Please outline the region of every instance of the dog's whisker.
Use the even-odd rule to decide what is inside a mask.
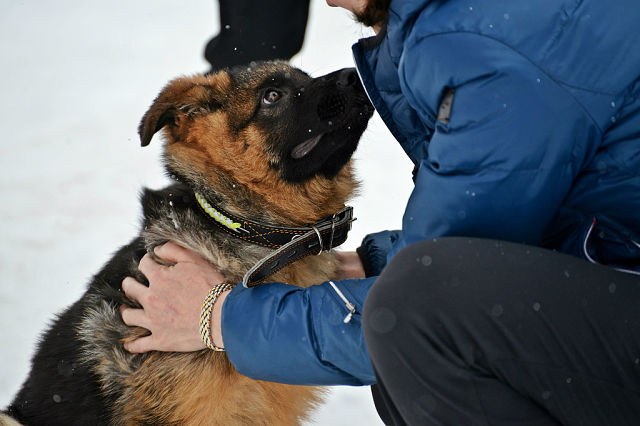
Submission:
[[[175,229],[180,229],[180,227],[174,208],[174,204],[172,200],[169,200],[168,205],[169,203],[170,209],[170,213],[171,219],[173,223]],[[169,194],[170,198],[173,194]]]

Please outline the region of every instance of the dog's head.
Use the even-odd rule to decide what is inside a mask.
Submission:
[[[165,163],[170,174],[201,190],[220,187],[221,180],[231,181],[258,195],[282,212],[295,212],[299,217],[305,201],[317,211],[303,221],[336,211],[347,199],[354,186],[348,164],[373,110],[354,69],[345,69],[314,79],[302,71],[280,62],[267,62],[255,66],[223,71],[215,75],[186,77],[173,80],[162,90],[142,119],[139,129],[142,145],[146,146],[158,130],[165,128]]]

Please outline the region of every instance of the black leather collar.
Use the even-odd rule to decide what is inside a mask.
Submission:
[[[213,224],[223,231],[235,237],[251,243],[274,249],[275,251],[260,261],[249,270],[243,279],[243,286],[252,287],[261,283],[269,276],[286,266],[311,254],[319,254],[345,242],[353,220],[353,208],[348,206],[336,213],[322,219],[315,224],[303,227],[279,227],[253,221],[239,217],[211,204],[200,194],[196,192],[195,197],[200,208]]]

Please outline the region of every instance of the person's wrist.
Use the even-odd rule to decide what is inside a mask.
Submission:
[[[338,269],[336,279],[342,279],[365,278],[365,271],[359,256],[356,252],[351,251],[347,252],[336,252],[336,255],[340,263]]]
[[[200,336],[205,345],[210,349],[216,351],[224,351],[224,346],[222,342],[220,326],[221,312],[220,307],[223,303],[227,293],[234,287],[230,284],[222,282],[213,286],[210,290],[203,302],[200,314],[199,331]]]
[[[218,296],[217,300],[212,309],[210,331],[211,329],[211,338],[214,344],[215,345],[221,348],[224,348],[224,345],[221,328],[222,311],[225,299],[232,290],[225,290]]]

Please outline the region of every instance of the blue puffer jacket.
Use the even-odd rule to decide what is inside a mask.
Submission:
[[[390,257],[409,244],[429,238],[450,235],[494,238],[548,247],[593,261],[640,272],[640,3],[636,0],[540,0],[446,1],[424,0],[393,0],[386,29],[376,38],[361,40],[353,49],[360,76],[374,105],[415,166],[415,186],[404,214],[402,231],[375,234],[366,238],[363,246],[373,275],[380,272]],[[239,371],[251,377],[301,384],[369,384],[375,380],[360,329],[360,317],[356,314],[348,324],[342,321],[347,311],[341,299],[327,283],[304,290],[281,284],[268,284],[252,290],[236,288],[226,300],[223,311],[223,335],[230,359]],[[335,282],[359,311],[374,278]],[[451,109],[442,103],[444,93],[454,93]]]

